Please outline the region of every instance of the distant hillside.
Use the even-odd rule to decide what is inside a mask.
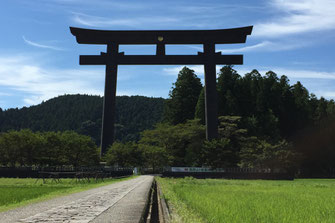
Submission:
[[[35,106],[11,109],[0,111],[0,132],[7,131],[13,129],[17,130],[27,128],[37,131],[55,131],[74,130],[83,134],[90,135],[99,145],[101,128],[102,108],[103,98],[99,96],[79,95],[65,95],[54,98]],[[163,114],[164,98],[152,98],[141,96],[117,96],[116,101],[116,139],[124,141],[137,140],[141,131],[152,128],[155,123],[161,121]]]

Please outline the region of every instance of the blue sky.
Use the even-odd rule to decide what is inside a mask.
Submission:
[[[79,66],[79,54],[98,54],[106,48],[102,46],[79,45],[69,31],[69,26],[97,29],[124,30],[185,29],[222,29],[254,25],[254,29],[246,44],[217,45],[216,49],[224,54],[244,54],[244,65],[235,66],[241,76],[255,68],[262,73],[271,70],[280,75],[288,76],[292,84],[299,80],[312,93],[330,99],[335,98],[335,4],[334,0],[205,0],[172,0],[166,1],[124,0],[5,0],[0,3],[0,22],[1,26],[0,45],[0,107],[4,109],[33,105],[59,95],[80,93],[85,94],[102,95],[104,90],[104,66]],[[141,95],[166,98],[182,66],[119,66],[117,95]],[[121,46],[120,50],[128,54],[152,54],[155,50],[154,46]],[[167,54],[196,54],[199,46],[167,46]],[[203,80],[203,66],[188,66],[194,69],[199,77]]]

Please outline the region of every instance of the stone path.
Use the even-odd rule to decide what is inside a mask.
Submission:
[[[9,222],[26,223],[49,222],[58,223],[58,222],[67,223],[107,222],[139,222],[145,207],[146,202],[150,189],[153,180],[153,176],[141,176],[134,179],[128,180],[74,194],[34,204],[2,213],[0,213],[0,222],[11,223]]]

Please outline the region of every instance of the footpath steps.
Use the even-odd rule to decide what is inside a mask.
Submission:
[[[135,223],[142,221],[147,204],[150,191],[153,181],[153,176],[140,176],[136,178],[81,192],[26,206],[5,212],[0,213],[0,222],[4,222],[9,223],[14,222],[27,223],[48,222],[59,223],[57,222],[68,223],[84,223],[91,222],[95,223],[104,222],[120,222]]]

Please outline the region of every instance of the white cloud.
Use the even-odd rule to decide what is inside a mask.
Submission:
[[[183,67],[186,67],[184,66],[171,66],[173,67],[163,68],[163,72],[168,75],[172,75],[177,76],[180,70],[182,70]],[[203,65],[190,65],[192,66],[187,66],[190,69],[194,70],[196,75],[199,76],[203,76],[204,74],[204,69]]]
[[[295,42],[291,40],[291,41],[287,42],[281,41],[272,42],[274,41],[263,41],[259,43],[252,45],[247,46],[238,48],[223,49],[224,46],[221,45],[217,46],[216,52],[221,52],[224,54],[236,53],[251,52],[266,52],[283,51],[295,49],[303,47],[309,44],[309,41],[301,42]],[[203,47],[193,46],[187,46],[187,47],[198,50],[199,52],[203,52]]]
[[[35,47],[49,49],[61,51],[65,50],[65,49],[53,46],[41,44],[31,41],[25,38],[25,36],[22,36],[23,39],[26,44],[27,42],[27,44]]]
[[[307,44],[306,42],[304,43],[301,42],[297,43],[290,41],[292,42],[279,42],[263,41],[263,42],[253,45],[243,47],[239,48],[227,49],[221,49],[216,50],[219,51],[223,53],[239,53],[246,52],[263,51],[261,52],[268,51],[270,52],[275,51],[283,51],[290,50],[302,47],[306,45]]]
[[[11,90],[17,91],[25,94],[23,100],[26,105],[30,105],[37,104],[44,100],[47,100],[56,96],[66,94],[75,94],[79,93],[82,94],[103,95],[103,83],[104,75],[102,75],[101,70],[95,70],[57,69],[46,69],[39,65],[34,58],[30,58],[22,56],[12,57],[0,57],[0,86],[4,86]],[[95,86],[97,82],[102,84],[101,88],[96,88]]]
[[[11,96],[13,94],[2,92],[0,92],[0,96]]]
[[[172,66],[167,68],[163,68],[163,73],[167,74],[165,75],[170,75],[177,76],[180,70],[182,70],[182,68],[186,66],[187,67],[192,70],[194,70],[195,74],[201,79],[202,83],[204,83],[204,66],[202,65],[185,65],[181,66]],[[216,68],[216,73],[218,73],[222,67],[221,65],[217,65]]]
[[[173,23],[179,21],[175,18],[165,17],[156,16],[144,17],[136,17],[124,19],[118,19],[105,17],[95,16],[85,14],[81,13],[73,13],[73,21],[81,25],[83,25],[93,27],[104,27],[121,26],[136,27],[140,26],[160,24],[160,25]]]
[[[256,69],[264,76],[266,72],[270,71],[270,70],[274,72],[279,76],[285,75],[289,78],[298,79],[324,79],[335,80],[335,72],[327,72],[308,70],[288,69],[286,68],[275,67],[271,68],[266,68]],[[239,74],[243,76],[245,74],[251,72],[253,68],[247,69],[249,68],[243,67],[244,68],[235,67]]]
[[[218,49],[217,51],[224,53],[233,53],[246,52],[265,49],[272,45],[272,43],[268,41],[263,41],[263,42],[253,45],[240,48],[230,49]]]
[[[255,25],[253,33],[254,36],[267,37],[280,37],[284,35],[290,35],[299,33],[312,32],[316,32],[324,30],[331,30],[335,29],[335,4],[334,0],[294,0],[296,1],[288,0],[272,0],[270,6],[282,12],[275,18],[269,22],[260,23]]]
[[[130,10],[147,9],[146,5],[139,2],[134,2],[118,1],[112,0],[114,1],[108,0],[93,0],[95,1],[89,0],[48,0],[48,2],[53,2],[59,5],[64,6],[62,5],[80,6],[86,8],[93,8],[91,7],[98,8],[102,8],[106,9],[110,8],[114,9],[125,10],[129,11]]]

